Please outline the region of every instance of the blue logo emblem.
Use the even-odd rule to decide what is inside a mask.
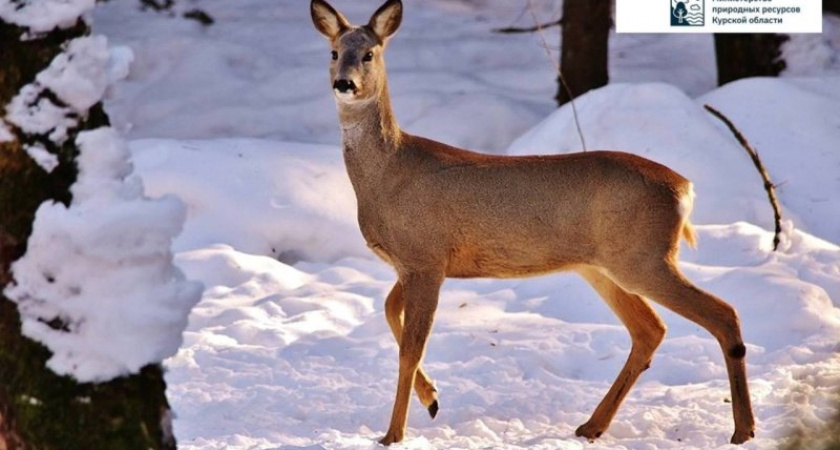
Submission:
[[[671,6],[671,26],[703,26],[705,13],[704,4],[704,0],[670,0]]]

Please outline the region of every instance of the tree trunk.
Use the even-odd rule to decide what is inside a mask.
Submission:
[[[569,93],[558,76],[558,90],[555,98],[559,106],[593,89],[606,85],[608,81],[608,40],[611,23],[611,0],[565,0],[563,6],[561,34],[562,39],[561,60],[561,68],[570,92]]]
[[[840,16],[840,0],[823,0],[823,9],[825,12],[829,12]]]
[[[122,450],[175,449],[175,442],[171,435],[169,407],[166,399],[162,368],[158,365],[149,365],[138,374],[104,383],[79,383],[69,377],[56,375],[44,365],[51,354],[45,347],[21,335],[18,307],[2,295],[2,290],[12,279],[9,265],[25,253],[36,209],[45,199],[69,204],[71,197],[69,188],[77,176],[75,159],[78,154],[75,138],[79,131],[107,125],[108,120],[99,103],[70,133],[64,144],[58,145],[43,135],[28,135],[14,128],[15,140],[0,143],[0,450],[33,449],[43,450],[66,449],[118,449]],[[80,21],[74,28],[53,31],[40,38],[21,40],[22,28],[0,21],[0,117],[5,115],[5,105],[59,53],[64,42],[89,33],[88,27]],[[58,157],[60,164],[50,173],[45,172],[24,150],[24,145],[37,143]]]
[[[767,76],[775,77],[787,66],[781,56],[781,44],[789,39],[787,35],[777,34],[732,34],[715,33],[714,38],[718,72],[718,85],[722,85],[735,80],[748,77]]]

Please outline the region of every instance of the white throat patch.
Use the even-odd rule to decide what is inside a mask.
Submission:
[[[353,103],[358,101],[357,97],[355,93],[351,91],[347,92],[341,92],[337,89],[333,89],[334,93],[337,100],[344,103]]]

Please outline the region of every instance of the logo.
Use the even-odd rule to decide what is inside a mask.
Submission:
[[[704,0],[670,0],[671,6],[671,26],[704,26]]]

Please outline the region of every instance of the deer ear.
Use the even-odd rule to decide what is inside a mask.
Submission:
[[[369,22],[368,26],[383,42],[395,33],[401,24],[403,8],[401,0],[389,0],[379,8],[372,16]]]
[[[314,26],[322,35],[331,40],[335,38],[342,32],[351,27],[349,22],[344,16],[325,1],[323,0],[312,0],[310,10]]]

